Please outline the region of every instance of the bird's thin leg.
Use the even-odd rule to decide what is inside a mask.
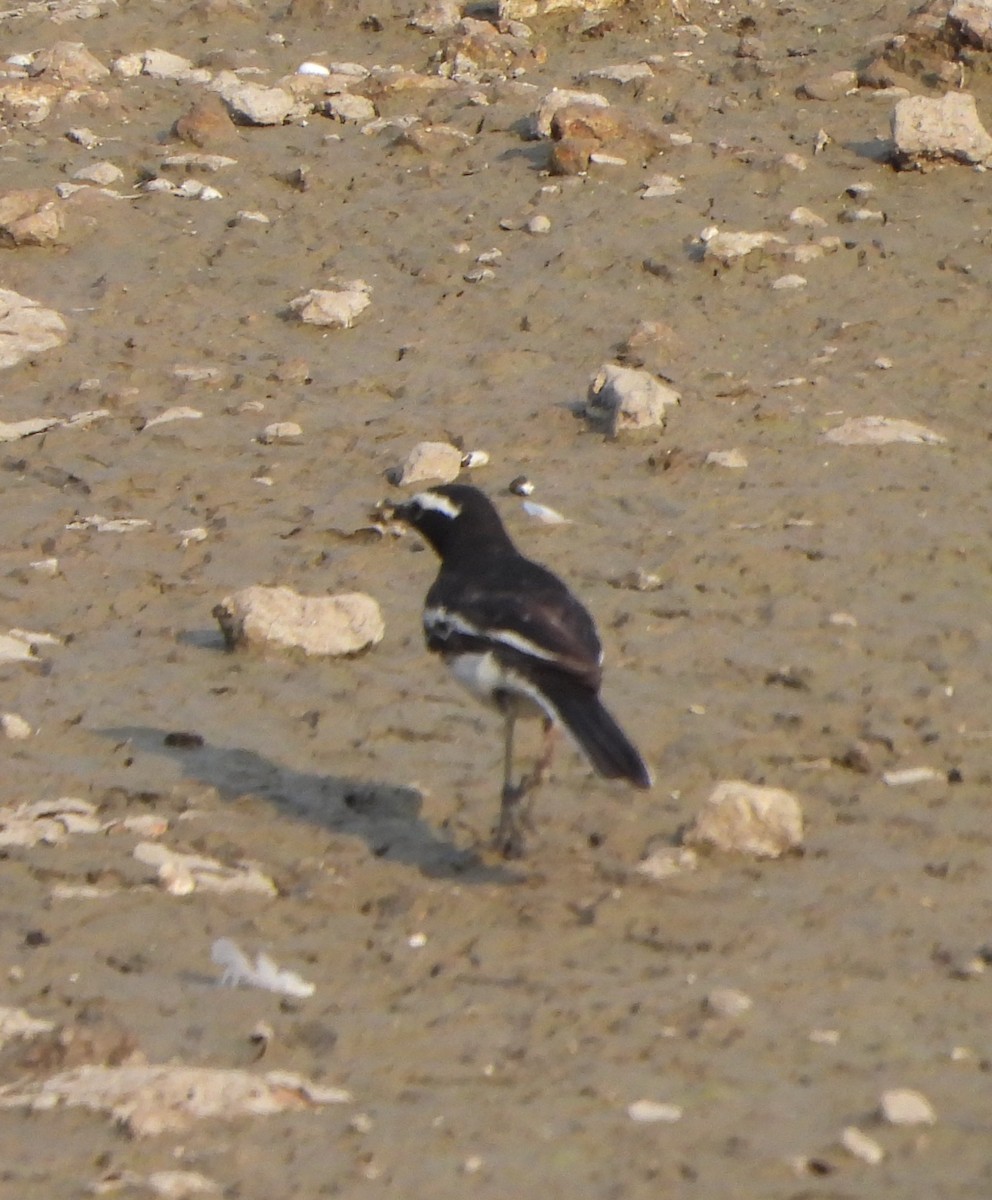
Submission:
[[[543,783],[546,778],[552,764],[557,744],[558,728],[550,718],[545,717],[542,722],[543,728],[542,748],[531,773],[522,780],[521,787],[527,792],[533,791]]]
[[[504,709],[504,773],[499,820],[495,836],[495,846],[503,857],[508,859],[523,857],[524,837],[523,830],[526,823],[526,814],[519,806],[529,790],[526,779],[517,784],[513,783],[513,738],[516,715],[510,707]]]

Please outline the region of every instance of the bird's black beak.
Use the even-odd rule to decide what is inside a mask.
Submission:
[[[409,513],[409,507],[407,503],[384,499],[378,503],[376,507],[380,519],[388,522],[399,521],[408,521]]]

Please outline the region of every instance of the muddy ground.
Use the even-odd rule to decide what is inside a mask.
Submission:
[[[823,102],[796,97],[804,78],[858,67],[911,6],[885,2],[863,17],[841,2],[718,7],[694,1],[623,11],[587,35],[564,13],[530,23],[547,54],[516,80],[386,96],[379,111],[453,125],[471,140],[426,149],[322,117],[237,132],[213,203],[157,194],[95,201],[69,244],[0,250],[0,283],[63,313],[71,338],[0,377],[3,421],[107,407],[110,417],[1,447],[0,625],[57,634],[35,663],[1,666],[3,704],[36,732],[4,743],[3,804],[80,796],[106,821],[146,813],[169,820],[163,843],[269,872],[279,896],[167,894],[120,829],[2,853],[1,1001],[74,1031],[83,1061],[104,1061],[132,1043],[149,1061],[291,1070],[351,1090],[351,1104],[265,1117],[193,1122],[183,1133],[131,1139],[105,1113],[7,1110],[0,1122],[0,1195],[54,1200],[162,1169],[197,1170],[229,1197],[403,1196],[730,1199],[979,1197],[992,1192],[989,981],[981,972],[990,926],[989,332],[992,210],[987,174],[962,167],[898,174],[884,159],[893,99],[862,88]],[[654,766],[658,784],[646,797],[599,781],[569,748],[541,797],[528,859],[504,866],[485,848],[496,812],[501,749],[497,722],[469,705],[420,644],[419,605],[435,565],[412,541],[348,536],[391,487],[385,474],[421,439],[452,439],[491,456],[470,478],[495,496],[521,546],[571,580],[599,620],[607,650],[606,698]],[[429,69],[442,40],[407,27],[407,10],[360,1],[323,14],[261,0],[251,9],[124,3],[65,25],[33,6],[1,15],[4,55],[80,40],[100,61],[157,46],[210,65],[259,66],[270,83],[309,58]],[[97,158],[122,166],[127,195],[178,145],[168,131],[201,92],[190,83],[112,79],[37,126],[8,125],[0,151],[4,188],[50,187]],[[252,583],[285,583],[308,593],[366,590],[384,607],[386,638],[369,654],[344,662],[225,652],[210,610],[226,593]],[[594,85],[613,102],[692,136],[660,157],[549,178],[547,145],[521,136],[539,97],[590,69],[657,55],[651,82]],[[661,883],[635,871],[646,848],[674,843],[718,779],[774,783],[800,796],[807,821],[805,854],[765,864],[715,855]],[[645,357],[683,393],[665,431],[610,441],[576,414],[590,377],[644,319],[669,327]],[[798,269],[762,257],[727,269],[699,260],[693,242],[705,227],[841,238],[837,251]],[[316,984],[309,1000],[217,986],[209,949],[219,936],[271,955]],[[374,302],[351,330],[323,332],[287,318],[288,301],[333,276],[367,280]],[[943,445],[830,446],[821,435],[847,416],[906,417],[944,436]],[[886,1128],[873,1115],[888,1087],[919,1089],[938,1114],[932,1127]],[[43,1077],[78,1059],[34,1055],[23,1039],[3,1051],[3,1083]],[[546,527],[526,517],[506,485],[522,473],[572,524]],[[736,1018],[707,1011],[705,997],[724,985],[746,992],[754,1006]],[[847,1125],[866,1131],[886,1153],[874,1166],[838,1146]],[[675,1123],[635,1123],[627,1106],[645,1098],[682,1107]],[[66,527],[91,514],[151,522],[128,534]],[[640,185],[659,170],[681,180],[677,196],[645,201]],[[261,428],[284,419],[302,426],[295,444],[261,445]],[[929,782],[888,787],[886,770],[931,766]],[[143,422],[176,404],[204,414],[142,431]],[[478,254],[501,249],[491,280],[466,282]],[[500,226],[537,211],[552,222],[546,236]],[[707,452],[737,448],[746,469],[705,465]],[[968,82],[992,122],[992,85],[978,71]],[[828,222],[813,232],[787,224],[800,204]],[[660,576],[655,591],[616,586],[638,569]],[[106,141],[89,151],[64,136],[83,124]],[[176,367],[216,367],[208,382],[183,382]],[[202,736],[200,748],[164,744],[177,729]],[[797,269],[807,286],[775,291],[772,280]],[[757,59],[738,56],[742,34],[762,41]],[[862,205],[880,218],[846,223],[842,212]],[[238,210],[263,211],[270,223],[234,223]],[[106,893],[59,899],[66,884]]]

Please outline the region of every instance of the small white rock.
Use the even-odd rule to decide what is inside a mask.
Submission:
[[[378,643],[384,635],[384,625],[379,606],[373,598],[360,592],[330,596],[302,596],[287,587],[251,586],[224,598],[213,610],[229,647],[256,644],[271,645],[281,648],[299,648],[309,655],[341,656],[354,654]]]
[[[34,731],[28,722],[18,714],[10,712],[0,713],[0,729],[7,738],[13,740],[24,740],[30,738]]]
[[[883,1161],[885,1153],[879,1143],[855,1126],[848,1126],[842,1132],[839,1138],[841,1146],[853,1156],[870,1165],[876,1165]]]
[[[522,507],[526,514],[540,521],[545,524],[558,525],[571,523],[570,519],[551,507],[528,500],[523,500]]]
[[[329,76],[331,73],[329,68],[323,64],[307,60],[302,63],[297,67],[296,72],[299,75],[319,76],[324,77]]]
[[[807,286],[808,282],[806,278],[798,274],[787,274],[773,280],[770,285],[771,289],[779,291],[790,290],[800,290]]]
[[[908,786],[937,780],[941,780],[945,778],[940,772],[933,768],[925,766],[888,770],[882,775],[883,783],[889,786]]]
[[[696,869],[698,865],[698,856],[694,850],[685,847],[671,846],[662,846],[648,853],[637,865],[635,869],[638,873],[654,881],[659,882]]]
[[[585,408],[587,415],[593,419],[604,421],[610,434],[615,435],[622,431],[633,431],[665,425],[666,408],[680,404],[680,394],[648,371],[605,363],[590,381]]]
[[[96,183],[102,186],[106,186],[119,181],[123,178],[123,172],[117,165],[105,160],[97,163],[90,164],[79,169],[73,173],[72,178]]]
[[[686,845],[707,844],[721,851],[741,853],[758,858],[775,858],[802,844],[803,832],[803,816],[798,800],[784,789],[755,785],[739,780],[728,780],[717,784],[685,835]]]
[[[527,232],[533,235],[541,235],[550,233],[551,229],[551,221],[545,214],[535,214],[526,221],[524,227]]]
[[[428,480],[449,483],[456,479],[463,466],[463,453],[454,446],[447,443],[426,441],[417,444],[394,474],[394,481],[400,486],[408,486]]]
[[[158,415],[147,420],[142,428],[146,430],[159,425],[179,420],[196,420],[202,418],[203,413],[193,408],[184,406],[173,406]]]
[[[263,444],[269,445],[284,442],[294,441],[300,438],[303,432],[301,427],[295,422],[284,421],[271,423],[263,429],[259,436],[259,441]]]
[[[304,323],[330,328],[345,329],[351,328],[355,320],[371,304],[371,287],[363,280],[342,281],[332,280],[333,288],[313,289],[293,299],[288,306]]]
[[[753,1006],[753,999],[741,990],[728,987],[719,987],[710,991],[705,998],[705,1008],[713,1014],[724,1017],[737,1017],[750,1010]]]
[[[885,1091],[880,1098],[879,1113],[883,1120],[890,1124],[899,1125],[933,1125],[936,1121],[936,1113],[929,1101],[920,1092],[910,1089],[896,1088]]]
[[[746,457],[740,449],[733,448],[728,450],[715,450],[707,453],[704,463],[708,465],[714,465],[729,469],[746,469],[749,465]]]
[[[631,1103],[627,1109],[628,1116],[637,1123],[673,1123],[679,1121],[683,1115],[683,1109],[679,1105],[647,1099],[643,1099]]]
[[[904,443],[937,445],[946,443],[946,438],[923,426],[907,420],[876,415],[857,418],[851,418],[824,433],[823,440],[841,445],[880,445],[900,442]]]
[[[649,178],[643,186],[641,194],[641,199],[667,198],[673,196],[683,191],[683,184],[673,175],[663,174],[656,174]]]

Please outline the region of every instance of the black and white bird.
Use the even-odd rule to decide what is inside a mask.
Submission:
[[[524,557],[513,544],[492,501],[475,487],[453,484],[432,488],[393,508],[395,516],[417,530],[440,556],[440,572],[426,595],[423,624],[428,649],[440,655],[457,680],[478,699],[500,712],[504,719],[504,774],[496,846],[506,858],[522,854],[523,830],[528,814],[522,803],[539,786],[551,764],[556,726],[564,725],[600,776],[627,780],[637,788],[650,788],[652,777],[640,754],[599,699],[603,652],[593,619],[564,583],[548,569]],[[544,747],[532,771],[515,784],[512,779],[514,726],[518,717],[540,717],[544,724]]]

